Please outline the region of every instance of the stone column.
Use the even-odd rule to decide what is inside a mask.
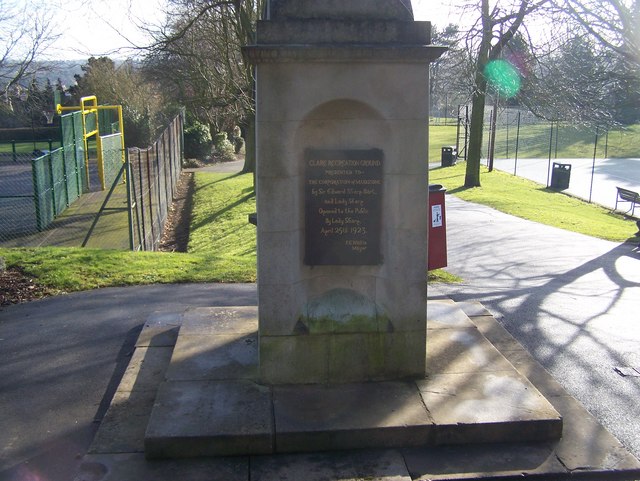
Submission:
[[[271,0],[265,20],[258,23],[256,44],[245,48],[246,57],[256,65],[257,214],[260,377],[264,383],[335,383],[424,376],[426,356],[427,153],[429,104],[428,64],[445,50],[430,44],[430,22],[414,22],[409,0]]]

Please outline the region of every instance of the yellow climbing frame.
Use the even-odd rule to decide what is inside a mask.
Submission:
[[[57,103],[56,110],[59,115],[66,111],[81,111],[82,115],[82,121],[85,163],[87,179],[87,185],[90,185],[89,176],[89,157],[88,142],[91,137],[95,135],[98,171],[102,189],[106,189],[103,154],[101,138],[99,131],[99,110],[117,110],[118,119],[121,138],[122,162],[125,163],[125,150],[123,126],[122,105],[98,105],[97,96],[87,96],[81,98],[80,106],[63,106]],[[95,128],[87,132],[87,118],[90,114],[95,116]]]

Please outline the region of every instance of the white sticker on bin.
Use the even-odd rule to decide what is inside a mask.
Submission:
[[[443,223],[442,210],[442,205],[438,204],[436,205],[432,205],[431,208],[431,214],[432,227],[442,227]]]

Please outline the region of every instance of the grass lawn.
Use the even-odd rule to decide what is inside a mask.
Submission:
[[[207,282],[256,282],[256,231],[254,226],[248,223],[247,214],[255,211],[255,199],[252,186],[252,175],[239,175],[198,173],[195,177],[195,206],[191,221],[189,253],[139,252],[112,250],[50,247],[38,248],[0,248],[0,256],[5,259],[7,267],[18,266],[44,286],[59,292],[68,292],[103,287],[164,283]]]
[[[441,161],[441,150],[443,146],[456,146],[456,138],[457,126],[439,126],[437,125],[429,127],[429,154],[428,161],[431,163]]]
[[[582,126],[577,126],[566,124],[561,124],[553,130],[552,149],[552,155],[557,158],[589,158],[593,157],[596,133],[593,129]],[[614,157],[623,158],[635,158],[640,157],[640,125],[634,125],[616,129],[608,132],[598,132],[598,142],[596,152],[596,158]],[[545,123],[522,125],[517,143],[518,151],[518,158],[545,158],[549,157],[550,131],[550,123]],[[456,145],[456,126],[433,125],[429,126],[429,162],[437,162],[441,161],[441,150],[443,146]],[[498,124],[496,132],[496,144],[495,157],[500,158],[515,157],[517,128],[513,125]],[[485,129],[483,151],[486,155],[486,144],[489,134]]]
[[[489,206],[506,213],[530,220],[603,239],[620,242],[634,239],[633,234],[637,229],[634,221],[627,219],[623,215],[613,213],[608,209],[576,199],[565,194],[548,189],[544,186],[522,178],[516,177],[504,172],[496,171],[489,173],[486,168],[481,167],[481,188],[463,188],[466,165],[464,161],[452,167],[434,169],[430,171],[429,183],[443,184],[448,192],[464,200]]]
[[[187,253],[139,252],[74,248],[0,248],[0,257],[4,258],[8,267],[18,266],[43,285],[55,291],[66,292],[103,287],[158,283],[213,282],[256,282],[256,229],[247,220],[248,213],[255,212],[255,199],[251,175],[196,173],[195,178],[194,208],[191,219],[191,234]],[[443,184],[449,192],[463,199],[488,205],[511,214],[563,228],[614,241],[626,241],[636,229],[633,222],[607,210],[549,190],[535,183],[500,172],[482,173],[483,187],[478,189],[463,189],[465,163],[460,163],[453,167],[435,169],[430,172],[430,182]],[[443,271],[430,272],[430,281],[454,282],[459,280]]]

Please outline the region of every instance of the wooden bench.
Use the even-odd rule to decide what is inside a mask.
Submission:
[[[631,207],[625,212],[631,214],[631,216],[634,216],[635,205],[640,205],[640,193],[636,192],[626,189],[620,187],[616,187],[617,189],[617,195],[615,207],[616,211],[619,202],[626,203],[630,203]]]

